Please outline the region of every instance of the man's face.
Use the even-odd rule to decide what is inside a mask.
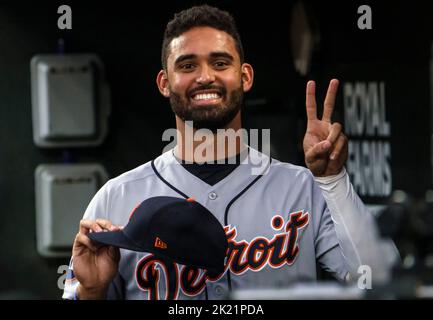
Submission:
[[[244,89],[243,82],[244,72],[240,62],[240,58],[235,46],[235,41],[229,34],[209,27],[196,27],[173,39],[169,46],[166,75],[167,81],[165,95],[169,97],[171,106],[175,114],[184,121],[192,121],[196,129],[207,128],[214,131],[219,128],[225,128],[238,113],[242,107]]]

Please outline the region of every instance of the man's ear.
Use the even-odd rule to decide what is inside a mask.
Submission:
[[[156,80],[158,88],[160,92],[163,96],[167,98],[170,96],[169,85],[168,79],[165,71],[161,69],[157,76]]]
[[[253,84],[254,77],[254,73],[253,69],[251,65],[247,63],[243,63],[241,67],[242,75],[242,80],[243,90],[244,92],[248,92],[251,88]]]

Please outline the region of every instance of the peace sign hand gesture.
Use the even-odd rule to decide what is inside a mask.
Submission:
[[[347,160],[348,154],[348,139],[342,132],[342,127],[340,123],[335,123],[331,124],[331,118],[335,103],[337,90],[339,82],[336,78],[330,81],[324,104],[324,109],[321,121],[317,117],[317,108],[315,96],[315,81],[308,81],[306,89],[306,108],[308,121],[306,133],[304,137],[303,144],[306,165],[315,177],[334,175],[339,173]]]

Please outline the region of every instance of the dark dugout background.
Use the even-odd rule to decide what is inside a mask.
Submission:
[[[0,267],[0,298],[40,298],[59,299],[62,293],[57,287],[59,265],[67,264],[69,260],[41,258],[36,251],[34,185],[34,169],[40,163],[62,163],[67,157],[69,161],[103,163],[112,178],[158,156],[166,144],[161,138],[164,129],[175,127],[174,118],[167,101],[161,97],[155,84],[155,77],[160,68],[160,48],[165,24],[176,12],[200,1],[153,2],[147,1],[119,1],[112,3],[102,1],[24,2],[7,3],[2,1],[0,5]],[[433,4],[426,2],[338,1],[309,1],[306,6],[309,17],[320,37],[314,48],[311,69],[306,77],[295,72],[290,43],[291,9],[295,1],[262,1],[249,3],[244,1],[208,1],[208,3],[230,11],[235,17],[242,37],[247,60],[255,67],[255,86],[247,95],[243,115],[246,128],[271,128],[272,155],[279,159],[303,165],[302,138],[305,127],[305,84],[309,78],[317,81],[319,102],[323,101],[329,80],[334,77],[341,79],[336,118],[344,123],[344,107],[343,86],[347,83],[385,83],[386,119],[391,127],[391,134],[385,137],[353,135],[353,141],[376,141],[389,143],[391,154],[386,160],[392,174],[392,190],[402,189],[419,198],[431,185],[430,145],[431,125],[431,85],[430,62],[432,39]],[[111,90],[112,106],[109,135],[101,147],[64,150],[43,150],[34,146],[32,138],[30,83],[30,60],[33,55],[43,53],[56,53],[59,38],[65,39],[65,53],[90,52],[98,54],[104,62]],[[57,25],[57,7],[66,3],[72,7],[72,30],[58,30]],[[373,30],[359,30],[357,8],[366,3],[373,9]],[[385,203],[390,195],[366,194],[364,199],[372,203]],[[375,162],[368,159],[360,165],[374,167]]]

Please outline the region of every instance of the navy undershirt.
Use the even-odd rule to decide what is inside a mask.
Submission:
[[[222,180],[226,177],[238,167],[241,161],[241,157],[239,153],[236,157],[236,160],[234,164],[232,164],[226,159],[223,164],[217,163],[205,163],[201,164],[193,163],[185,163],[185,161],[181,162],[182,166],[188,171],[206,183],[212,186]]]

